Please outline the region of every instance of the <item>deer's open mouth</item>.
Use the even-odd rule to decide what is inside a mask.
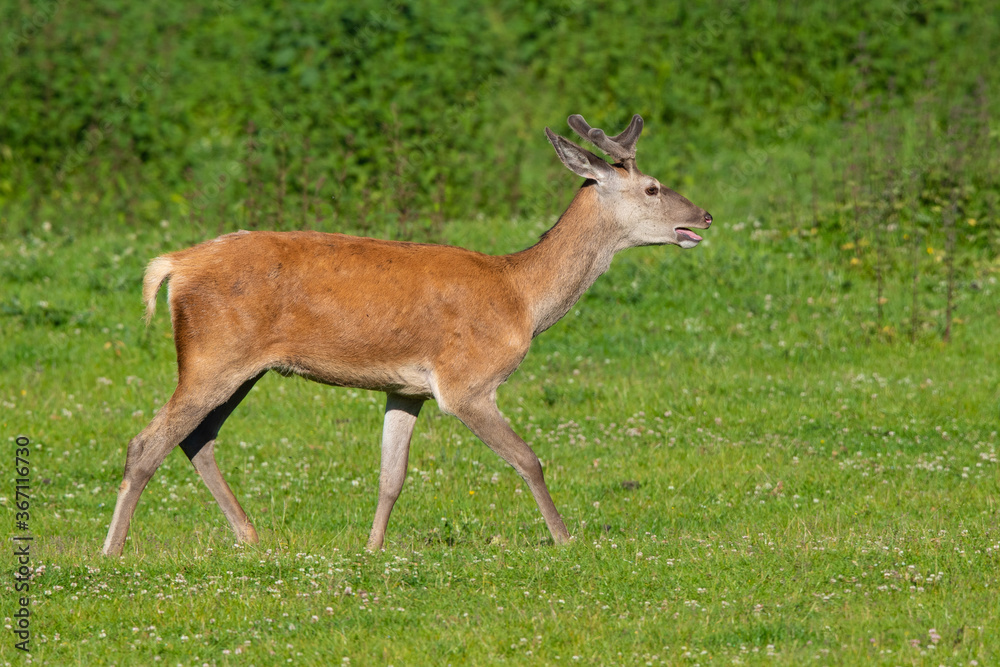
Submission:
[[[687,241],[696,244],[702,240],[702,237],[701,237],[690,230],[682,227],[679,227],[674,230],[680,241]]]

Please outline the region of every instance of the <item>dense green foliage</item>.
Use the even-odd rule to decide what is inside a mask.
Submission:
[[[741,169],[741,163],[758,164],[779,144],[811,145],[820,163],[843,155],[839,125],[871,107],[910,111],[922,95],[934,97],[934,124],[947,125],[948,109],[997,81],[992,57],[1000,40],[1000,26],[987,19],[993,3],[907,0],[845,3],[651,2],[432,3],[386,2],[246,3],[224,0],[201,4],[105,0],[84,5],[49,0],[5,3],[0,10],[4,51],[0,86],[0,203],[6,210],[0,228],[15,229],[66,210],[99,212],[107,225],[120,218],[135,226],[179,215],[246,226],[396,229],[405,236],[408,224],[476,215],[534,215],[557,213],[564,201],[550,181],[560,174],[540,130],[547,124],[562,132],[566,115],[579,111],[608,129],[623,126],[633,112],[643,114],[650,129],[640,148],[641,164],[652,173],[713,200],[710,210],[732,209],[735,191],[750,191],[773,176],[769,169]]]

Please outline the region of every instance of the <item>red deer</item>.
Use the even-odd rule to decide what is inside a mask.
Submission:
[[[272,369],[330,385],[386,392],[378,500],[367,549],[381,549],[390,514],[406,476],[411,433],[424,400],[435,399],[443,412],[457,417],[482,441],[515,469],[528,485],[556,544],[571,539],[545,484],[539,459],[503,418],[496,405],[496,391],[526,357],[532,339],[558,321],[609,266],[616,252],[634,246],[671,244],[693,249],[702,239],[692,229],[708,229],[713,219],[706,211],[637,169],[634,150],[644,122],[636,114],[626,130],[613,138],[573,114],[568,126],[615,160],[610,163],[546,128],[547,136],[565,167],[586,180],[556,224],[533,246],[510,255],[492,256],[457,247],[391,241],[315,232],[237,232],[152,260],[146,272],[143,286],[147,323],[153,314],[159,286],[169,279],[169,303],[178,364],[177,389],[149,425],[129,442],[123,477],[103,553],[120,556],[140,494],[167,454],[179,444],[211,492],[241,542],[257,543],[258,534],[221,474],[214,457],[214,442],[222,424],[263,374]]]

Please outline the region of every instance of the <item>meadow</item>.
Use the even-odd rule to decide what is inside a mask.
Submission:
[[[143,495],[122,561],[99,557],[128,442],[172,392],[174,371],[170,325],[163,313],[145,330],[137,281],[146,258],[193,241],[191,230],[166,225],[121,237],[74,237],[56,228],[2,245],[4,293],[3,428],[33,439],[33,660],[41,664],[484,664],[525,662],[611,664],[991,664],[998,656],[998,563],[997,368],[989,362],[996,319],[996,276],[961,292],[961,323],[952,343],[866,340],[858,318],[867,315],[873,283],[820,235],[773,233],[761,224],[719,221],[699,249],[641,248],[623,254],[567,317],[539,340],[499,397],[502,411],[542,458],[550,488],[575,541],[555,548],[522,481],[459,423],[428,404],[417,425],[406,486],[393,516],[385,552],[363,551],[376,497],[382,395],[325,387],[299,379],[266,376],[225,426],[217,449],[221,468],[261,532],[259,546],[236,546],[222,515],[181,451],[172,452]],[[509,221],[454,225],[445,231],[454,242],[493,251],[508,251]],[[5,663],[22,662],[7,639],[0,647]],[[521,223],[517,232],[529,243],[538,230]]]
[[[805,665],[990,665],[1000,663],[1000,374],[996,333],[1000,324],[1000,71],[995,66],[1000,34],[989,2],[705,3],[501,3],[485,12],[475,3],[140,4],[106,0],[91,7],[21,2],[0,7],[4,55],[0,107],[0,436],[8,445],[0,504],[4,538],[30,534],[31,655],[16,648],[16,555],[3,556],[1,664],[78,665]],[[240,545],[183,452],[171,452],[142,495],[121,560],[100,557],[130,439],[146,425],[175,388],[175,352],[163,293],[152,325],[142,322],[141,275],[149,259],[237,229],[313,229],[458,245],[497,255],[527,247],[554,223],[579,184],[545,143],[543,126],[570,137],[563,119],[575,112],[614,132],[637,111],[647,120],[638,148],[638,166],[710,211],[716,220],[697,249],[641,248],[624,251],[562,321],[536,339],[526,360],[499,392],[499,408],[541,458],[549,488],[574,540],[556,547],[523,481],[458,421],[427,402],[415,427],[407,479],[380,552],[364,551],[376,503],[384,396],[267,374],[226,422],[216,448],[220,468],[261,535],[259,545]],[[18,435],[30,439],[30,520],[18,529],[15,454]]]

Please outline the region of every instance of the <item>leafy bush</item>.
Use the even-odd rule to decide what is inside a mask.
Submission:
[[[233,226],[369,228],[383,225],[406,237],[415,225],[478,214],[546,217],[565,204],[564,176],[542,137],[544,124],[566,133],[565,115],[580,111],[597,124],[617,130],[635,111],[644,115],[650,128],[639,149],[645,169],[679,186],[718,182],[744,192],[768,175],[759,165],[762,148],[800,139],[819,146],[820,159],[838,154],[833,128],[879,97],[904,110],[929,92],[939,97],[973,95],[978,75],[996,81],[991,56],[1000,40],[996,24],[976,18],[989,14],[991,4],[912,0],[784,5],[721,0],[697,4],[547,2],[425,3],[391,0],[302,3],[216,1],[205,5],[107,0],[81,5],[55,0],[32,3],[23,0],[0,7],[4,67],[0,79],[0,200],[7,212],[1,228],[16,231],[45,215],[59,215],[70,225],[85,225],[83,211],[98,212],[106,224],[142,225],[159,217],[188,216],[206,230]],[[729,166],[750,164],[749,179]]]

